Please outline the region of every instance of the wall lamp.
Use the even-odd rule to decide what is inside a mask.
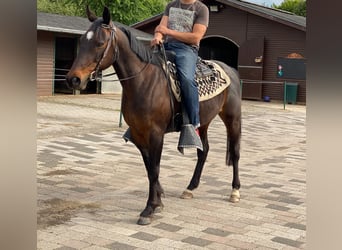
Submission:
[[[216,4],[212,4],[214,5],[209,5],[209,8],[210,12],[219,12],[219,6]]]
[[[224,5],[220,4],[216,2],[215,3],[209,4],[209,8],[210,12],[219,12],[223,7],[224,9]]]

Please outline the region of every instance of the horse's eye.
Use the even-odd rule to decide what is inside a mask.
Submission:
[[[96,43],[96,47],[103,47],[105,43],[104,41],[97,41]]]

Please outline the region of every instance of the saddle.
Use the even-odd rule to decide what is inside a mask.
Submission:
[[[198,57],[196,65],[196,69],[195,78],[198,79],[206,77],[212,75],[214,72],[210,66],[200,57]],[[171,67],[174,66],[175,58],[175,52],[171,51],[165,51],[167,60],[169,64],[172,64]]]
[[[201,57],[198,57],[196,65],[195,77],[195,81],[197,85],[199,94],[199,102],[207,100],[221,93],[224,89],[228,87],[230,83],[230,79],[229,77],[218,64],[212,61],[202,59]],[[176,99],[179,103],[181,100],[180,83],[178,79],[176,66],[175,65],[175,53],[171,51],[165,51],[166,59],[167,59],[166,66],[171,78],[170,80],[171,88]]]

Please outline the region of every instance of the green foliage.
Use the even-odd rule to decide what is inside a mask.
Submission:
[[[169,0],[144,0],[140,1],[114,0],[100,0],[96,1],[92,0],[37,0],[37,7],[38,11],[74,16],[81,16],[85,17],[86,15],[85,9],[88,4],[90,8],[97,16],[101,16],[103,11],[103,7],[107,6],[111,12],[112,18],[115,21],[128,25],[130,25],[143,20],[152,16],[162,13],[168,1]]]
[[[297,15],[306,17],[306,0],[285,0],[279,5],[272,4],[272,8],[275,8],[287,11],[293,13]]]
[[[44,12],[58,14],[72,16],[84,16],[85,14],[84,10],[80,10],[75,4],[68,4],[69,0],[37,0],[37,10],[41,12]]]

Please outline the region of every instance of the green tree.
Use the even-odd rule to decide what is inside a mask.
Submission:
[[[272,4],[272,8],[273,8],[284,10],[293,13],[297,15],[306,17],[306,0],[285,0],[279,5]]]
[[[69,0],[37,0],[37,10],[41,12],[44,12],[58,14],[72,16],[84,16],[85,14],[85,10],[80,10],[76,4],[71,4],[70,5]]]
[[[38,11],[45,12],[67,15],[76,16],[81,16],[85,17],[86,15],[85,9],[88,4],[90,9],[98,15],[102,15],[103,7],[106,6],[110,9],[112,16],[112,20],[128,25],[130,25],[143,20],[152,16],[162,13],[168,1],[169,0],[144,0],[140,1],[114,0],[101,0],[97,1],[91,0],[37,0],[37,7]]]

